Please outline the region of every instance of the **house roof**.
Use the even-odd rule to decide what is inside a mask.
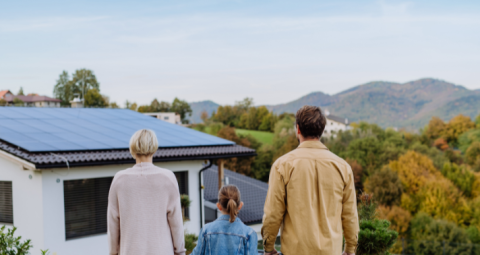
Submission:
[[[0,107],[0,139],[29,152],[50,152],[115,150],[128,149],[131,136],[138,130],[145,128],[153,130],[157,135],[160,148],[191,147],[218,146],[233,146],[234,142],[223,139],[191,129],[170,123],[126,109],[65,108],[36,108],[14,107]]]
[[[347,125],[348,124],[346,120],[348,119],[344,118],[333,115],[332,116],[331,114],[325,117],[329,120],[330,120],[343,124]]]
[[[229,184],[233,184],[237,186],[241,193],[241,199],[244,203],[244,205],[238,216],[245,224],[254,224],[262,222],[263,212],[266,197],[268,189],[268,184],[250,177],[239,174],[227,169],[224,169],[224,176],[229,178]],[[205,200],[215,203],[218,201],[218,168],[216,165],[212,165],[211,167],[203,172],[205,188],[204,195]]]
[[[61,100],[54,98],[49,97],[47,96],[29,95],[26,96],[22,95],[18,95],[6,101],[13,101],[14,98],[18,98],[24,102],[26,103],[43,102],[61,102]]]
[[[8,93],[12,93],[8,90],[2,90],[4,91],[0,91],[0,99],[1,99]]]
[[[95,109],[0,107],[0,149],[34,164],[37,169],[64,167],[66,159],[71,167],[116,164],[132,164],[136,162],[129,153],[129,141],[134,132],[143,128],[147,128],[156,132],[159,142],[159,148],[153,157],[154,162],[169,161],[196,160],[256,156],[255,150],[237,145],[233,142],[153,118],[130,110],[120,109]]]
[[[117,164],[135,164],[135,161],[128,150],[106,150],[94,151],[72,152],[57,152],[53,153],[45,152],[31,152],[21,149],[16,146],[0,140],[0,149],[34,164],[37,169],[56,168],[64,168],[66,164],[65,160],[67,160],[70,167],[87,166]],[[256,156],[255,150],[237,145],[227,145],[225,146],[191,147],[169,148],[159,148],[152,158],[154,162],[192,160],[198,160],[222,158]]]

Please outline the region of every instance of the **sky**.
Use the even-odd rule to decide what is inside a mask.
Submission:
[[[315,91],[334,94],[363,83],[382,80],[402,83],[422,78],[437,78],[472,89],[480,89],[480,1],[365,1],[361,0],[313,1],[214,1],[98,1],[35,1],[3,1],[0,10],[0,90],[9,89],[16,94],[21,86],[25,92],[52,96],[55,83],[63,69],[72,74],[76,69],[85,68],[93,70],[100,84],[101,92],[122,106],[126,100],[145,105],[154,99],[171,101],[176,97],[191,102],[209,100],[222,104],[231,104],[246,97],[254,98],[255,104],[276,104],[288,102]]]

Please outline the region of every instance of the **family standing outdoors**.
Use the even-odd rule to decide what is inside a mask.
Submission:
[[[265,254],[277,254],[274,244],[280,230],[281,233],[281,252],[286,255],[301,254],[311,254],[326,255],[338,254],[353,255],[356,250],[359,228],[353,172],[345,161],[331,152],[319,141],[326,125],[326,119],[319,107],[305,106],[296,112],[295,131],[300,144],[298,148],[281,157],[273,164],[270,174],[268,191],[265,203],[262,232]],[[115,175],[110,190],[108,202],[108,238],[111,255],[136,255],[185,254],[183,222],[178,184],[172,171],[153,166],[153,154],[158,150],[158,143],[155,133],[149,130],[139,130],[130,139],[130,152],[136,160],[136,165]],[[257,248],[258,239],[255,231],[244,224],[237,216],[243,205],[238,188],[233,185],[228,185],[220,188],[217,206],[223,215],[213,222],[206,225],[201,231],[197,245],[192,254],[196,255],[245,254],[254,255],[258,253]],[[344,237],[346,244],[342,247]]]

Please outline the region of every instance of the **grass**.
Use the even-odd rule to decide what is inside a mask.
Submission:
[[[263,131],[248,130],[242,129],[236,129],[237,136],[238,135],[246,135],[250,134],[251,135],[261,143],[264,144],[272,144],[273,142],[273,140],[274,134],[269,132]]]

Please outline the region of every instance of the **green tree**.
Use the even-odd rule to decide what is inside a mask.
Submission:
[[[474,173],[467,169],[465,165],[460,166],[454,163],[446,163],[441,171],[444,176],[448,179],[452,181],[454,185],[458,187],[462,191],[465,196],[470,197],[472,192],[473,185],[476,179]]]
[[[235,104],[235,105],[240,111],[244,111],[244,112],[248,111],[248,109],[254,105],[254,101],[253,98],[250,98],[246,97],[241,101],[237,101]]]
[[[63,71],[60,75],[54,87],[54,91],[53,92],[55,96],[55,98],[62,100],[61,105],[65,106],[69,106],[71,101],[74,99],[74,94],[79,93],[79,89],[75,86],[74,82],[70,80],[69,73],[68,75],[67,71]]]
[[[458,141],[458,137],[467,131],[472,129],[475,127],[475,123],[471,121],[471,118],[460,114],[451,119],[446,126],[444,131],[443,136],[447,141],[449,143],[454,144],[452,145],[457,145]]]
[[[25,106],[24,102],[20,99],[17,97],[15,97],[13,101],[13,104],[16,106]]]
[[[366,138],[355,139],[348,145],[347,150],[344,155],[347,158],[353,159],[357,161],[366,170],[368,174],[378,168],[381,164],[379,157],[382,152],[381,147],[382,149],[381,142],[377,138],[373,137],[364,137]]]
[[[84,105],[88,107],[104,107],[108,105],[104,98],[99,92],[97,89],[89,89],[85,95],[85,98]]]
[[[403,192],[403,187],[400,179],[397,173],[393,171],[388,167],[384,167],[382,170],[378,171],[371,176],[368,181],[366,187],[368,192],[372,193],[378,202],[382,205],[388,206],[399,205],[400,203],[401,196]]]
[[[191,116],[192,112],[191,106],[185,101],[175,98],[171,106],[170,110],[180,115],[182,122],[182,123],[187,124],[189,123],[189,120],[187,118]]]
[[[478,115],[475,120],[476,126],[478,128],[480,128],[480,115]]]
[[[120,108],[120,106],[118,106],[116,102],[111,102],[113,103],[109,103],[109,108],[116,109]]]
[[[7,101],[4,99],[0,99],[0,106],[6,106],[7,105]]]
[[[16,94],[19,95],[24,96],[24,92],[22,87],[20,87],[19,92]]]
[[[100,85],[97,80],[97,79],[92,70],[84,69],[78,69],[80,70],[76,70],[72,77],[72,81],[76,90],[76,91],[80,92],[80,98],[86,97],[86,95],[90,89],[96,89],[99,93],[100,91]]]
[[[388,250],[394,245],[399,234],[395,231],[390,229],[390,222],[387,220],[381,220],[377,218],[376,211],[377,204],[373,200],[373,196],[365,193],[359,196],[360,203],[358,207],[358,211],[360,220],[360,231],[358,235],[358,245],[356,254],[361,255],[379,255],[388,254]]]
[[[153,112],[169,112],[171,107],[170,103],[163,101],[160,102],[156,99],[155,99],[151,102],[150,107],[150,111]]]
[[[466,151],[470,145],[474,142],[480,142],[480,129],[474,129],[466,132],[459,136],[458,141],[459,145],[459,149],[463,152],[461,153],[466,153]]]
[[[433,254],[438,254],[442,251],[445,254],[468,255],[472,254],[472,246],[468,245],[457,245],[463,243],[470,243],[469,237],[466,231],[458,226],[454,223],[443,220],[436,220],[424,213],[418,213],[413,219],[411,223],[410,236],[414,240],[410,245],[408,254],[428,255]]]

